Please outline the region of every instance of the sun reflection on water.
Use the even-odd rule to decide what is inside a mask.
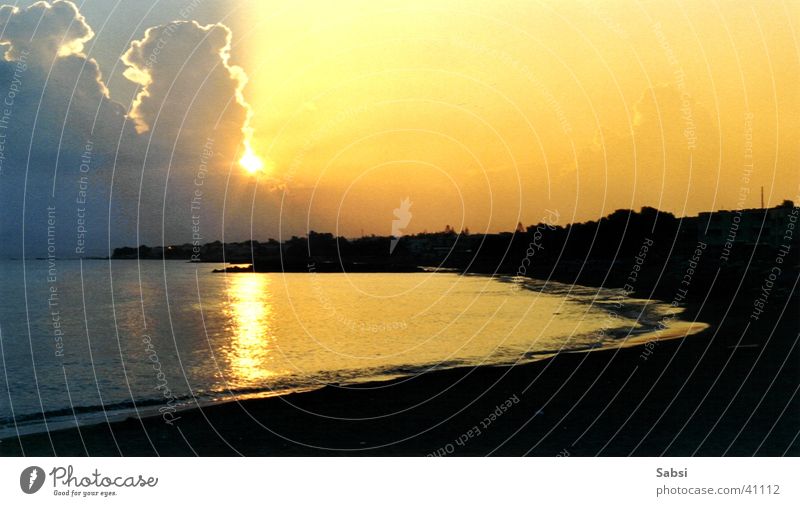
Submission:
[[[226,350],[226,358],[230,367],[227,380],[239,386],[254,386],[266,378],[274,376],[275,372],[269,368],[275,338],[272,330],[273,307],[271,302],[270,277],[259,274],[248,274],[243,273],[230,276],[227,292],[229,302],[227,311],[232,338]]]

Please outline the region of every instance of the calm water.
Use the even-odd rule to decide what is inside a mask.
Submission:
[[[216,265],[150,261],[58,261],[53,272],[45,261],[0,261],[0,438],[21,431],[43,430],[41,413],[46,413],[50,428],[129,415],[133,410],[152,412],[168,403],[185,406],[220,400],[420,373],[432,369],[530,361],[564,351],[613,345],[631,333],[648,335],[647,327],[671,312],[667,304],[620,298],[616,292],[530,281],[524,290],[515,281],[439,273],[395,274],[213,274]]]

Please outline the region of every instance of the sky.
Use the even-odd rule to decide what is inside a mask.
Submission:
[[[47,250],[47,219],[55,217],[58,250],[69,256],[78,247],[81,225],[91,253],[101,255],[116,246],[222,240],[285,238],[315,230],[350,236],[390,234],[395,210],[408,197],[412,216],[405,233],[442,230],[446,225],[475,232],[494,232],[548,220],[556,211],[562,224],[596,219],[620,208],[656,207],[683,217],[709,210],[759,207],[762,185],[767,206],[800,199],[800,87],[799,4],[795,2],[675,1],[346,1],[335,2],[89,0],[46,3],[23,2],[0,9],[0,42],[6,50],[0,73],[0,97],[15,93],[4,112],[8,133],[0,161],[0,255],[14,256]]]

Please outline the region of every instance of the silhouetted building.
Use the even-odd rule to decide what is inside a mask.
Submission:
[[[713,212],[703,212],[698,215],[697,233],[698,239],[710,245],[724,248],[736,243],[752,245],[757,243],[777,247],[788,241],[784,238],[794,207],[793,201],[786,200],[779,206],[767,209],[724,210]],[[795,235],[791,242],[797,242],[798,235]]]

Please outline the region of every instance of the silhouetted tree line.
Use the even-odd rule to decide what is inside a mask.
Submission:
[[[799,232],[781,242],[782,234],[773,234],[757,244],[735,239],[725,246],[725,230],[713,237],[707,234],[708,217],[680,218],[646,206],[639,211],[618,210],[599,220],[565,225],[542,223],[528,226],[518,225],[514,232],[481,234],[458,232],[448,225],[444,231],[403,236],[391,250],[392,237],[374,235],[351,239],[312,231],[305,237],[293,237],[285,241],[222,243],[218,241],[201,245],[186,244],[161,247],[117,248],[112,258],[172,259],[248,264],[248,267],[228,267],[227,271],[350,272],[407,272],[433,268],[452,269],[460,272],[533,277],[594,286],[624,287],[636,295],[666,299],[686,285],[688,300],[705,297],[712,285],[714,290],[733,291],[743,288],[754,289],[774,268],[778,252],[785,248],[785,260],[780,264],[786,281],[796,277]],[[786,202],[780,209],[787,225],[796,209]],[[752,221],[768,211],[757,210]],[[786,286],[776,286],[778,296]]]

